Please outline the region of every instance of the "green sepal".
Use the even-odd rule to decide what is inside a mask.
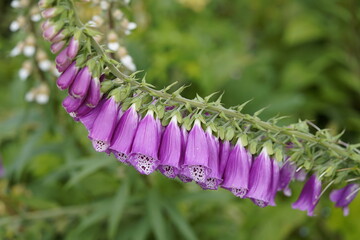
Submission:
[[[233,128],[231,127],[227,127],[226,129],[226,133],[224,139],[227,141],[231,141],[233,138],[235,134],[235,132]]]
[[[252,155],[253,155],[257,153],[257,141],[252,141],[251,143],[250,141],[249,150]]]
[[[115,86],[114,82],[111,80],[106,80],[108,81],[103,81],[101,84],[101,91],[102,93],[106,93]]]

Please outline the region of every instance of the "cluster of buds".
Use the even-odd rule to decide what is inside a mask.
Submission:
[[[192,111],[186,106],[168,104],[169,99],[137,89],[131,78],[120,80],[105,71],[99,58],[84,55],[89,53],[90,33],[84,34],[75,27],[57,21],[64,10],[60,7],[54,7],[54,0],[42,0],[38,3],[43,9],[42,16],[47,19],[42,26],[44,38],[52,43],[51,51],[58,54],[55,61],[57,69],[61,74],[57,81],[57,86],[62,90],[68,90],[69,95],[63,100],[63,107],[75,121],[82,123],[88,131],[88,137],[91,141],[95,151],[114,155],[122,163],[132,166],[141,174],[149,175],[156,171],[171,179],[176,178],[183,182],[194,182],[205,190],[216,190],[223,187],[237,197],[249,199],[259,207],[274,206],[277,193],[281,190],[287,196],[291,195],[290,183],[294,180],[304,181],[307,177],[303,169],[298,169],[292,158],[277,158],[273,150],[271,141],[266,142],[259,153],[256,152],[256,145],[248,144],[246,132],[240,135],[228,134],[224,137],[219,129],[204,119],[213,115],[200,109]],[[323,175],[318,176],[314,173],[308,178],[298,199],[291,207],[305,211],[311,216],[322,194],[321,179]],[[335,206],[343,208],[345,216],[349,212],[348,206],[360,189],[360,185],[353,183],[342,189],[333,191],[330,195],[331,201],[335,202]],[[145,89],[148,85],[144,82],[140,84]],[[287,148],[294,148],[293,143],[289,143]],[[118,46],[113,44],[113,48]]]
[[[128,20],[125,15],[120,9],[120,5],[128,5],[131,1],[119,1],[103,0],[99,1],[94,0],[92,3],[102,9],[101,14],[93,16],[91,20],[87,24],[88,26],[97,28],[102,29],[106,29],[105,34],[106,38],[102,39],[100,35],[96,36],[96,40],[99,42],[102,40],[104,40],[111,51],[113,51],[113,57],[119,60],[122,64],[124,68],[123,70],[132,72],[136,71],[136,66],[133,61],[126,48],[120,41],[124,36],[131,34],[131,30],[132,31],[137,28],[137,24]],[[103,26],[106,24],[108,26]]]

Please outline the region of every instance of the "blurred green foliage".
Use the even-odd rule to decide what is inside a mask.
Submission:
[[[57,90],[53,79],[48,78],[52,93],[49,103],[43,106],[25,102],[24,96],[29,87],[29,82],[37,79],[20,82],[17,73],[23,58],[8,58],[8,54],[15,43],[7,30],[15,12],[2,2],[4,9],[1,16],[0,59],[0,156],[5,167],[6,176],[0,179],[0,239],[165,239],[272,239],[358,239],[360,235],[360,224],[357,217],[360,212],[360,198],[356,199],[350,207],[350,216],[345,218],[324,196],[318,207],[317,217],[309,218],[303,212],[292,210],[290,205],[298,196],[302,183],[293,184],[294,194],[289,200],[279,194],[276,207],[259,208],[247,200],[241,200],[224,190],[214,191],[203,191],[194,183],[184,184],[178,181],[167,179],[158,173],[148,176],[141,176],[132,168],[119,163],[113,158],[93,151],[85,129],[69,117],[62,108],[60,102],[64,95]],[[225,91],[224,100],[228,107],[252,99],[245,111],[251,114],[262,107],[269,106],[262,116],[266,119],[277,114],[290,116],[283,124],[295,121],[299,118],[314,120],[319,126],[332,128],[336,133],[346,128],[345,141],[360,142],[360,2],[356,0],[299,0],[295,1],[243,0],[232,1],[198,0],[157,1],[153,0],[133,0],[130,10],[139,27],[128,39],[127,45],[139,69],[145,69],[149,81],[159,87],[177,81],[181,84],[192,84],[185,92],[186,97],[193,97],[195,92],[206,95],[216,91]]]

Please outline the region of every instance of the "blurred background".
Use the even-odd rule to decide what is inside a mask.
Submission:
[[[26,57],[9,58],[10,53],[17,41],[25,36],[11,34],[9,26],[17,14],[8,0],[0,3],[0,209],[0,239],[157,239],[161,240],[180,239],[330,239],[360,239],[360,197],[350,205],[350,215],[343,218],[341,210],[333,208],[325,193],[317,208],[317,216],[310,218],[303,212],[291,209],[291,204],[298,196],[303,183],[292,183],[293,196],[288,198],[279,193],[276,207],[259,208],[247,200],[238,199],[226,190],[204,191],[194,183],[184,184],[177,180],[170,180],[158,173],[142,177],[133,168],[121,164],[113,157],[95,153],[87,136],[85,128],[71,119],[61,107],[61,99],[66,95],[56,89],[54,75],[45,75],[49,90],[49,100],[45,105],[25,101],[25,94],[40,80],[35,75],[24,81],[20,80],[18,72]],[[277,114],[289,116],[282,124],[288,124],[300,118],[312,120],[320,127],[332,129],[335,135],[345,129],[343,140],[352,143],[360,143],[360,0],[296,0],[292,1],[276,0],[170,0],[166,1],[146,0],[133,0],[128,9],[131,20],[138,24],[138,28],[127,38],[125,44],[137,67],[147,72],[147,80],[159,88],[174,82],[192,85],[183,93],[187,97],[193,98],[196,92],[204,96],[216,91],[225,92],[223,99],[227,107],[253,99],[243,111],[250,114],[264,107],[268,108],[260,115],[264,120]]]

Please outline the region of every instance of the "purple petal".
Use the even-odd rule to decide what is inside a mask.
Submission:
[[[205,182],[207,175],[209,175],[210,171],[208,163],[208,149],[206,137],[199,120],[195,120],[194,126],[190,132],[187,141],[184,163],[183,167],[189,174],[194,181],[202,183]]]
[[[90,82],[90,86],[89,87],[87,96],[85,101],[89,107],[94,107],[97,105],[100,100],[102,95],[100,89],[100,82],[98,78],[92,78]]]
[[[57,85],[59,89],[64,90],[70,87],[70,86],[73,82],[77,74],[79,69],[76,66],[76,62],[74,61],[59,77],[57,80]]]
[[[275,199],[277,193],[279,181],[280,173],[280,168],[276,160],[272,159],[271,158],[272,165],[272,169],[271,192],[271,196],[269,204],[271,206],[276,206]]]
[[[118,109],[119,111],[118,105],[113,97],[111,97],[105,101],[101,108],[100,112],[96,118],[92,127],[89,133],[89,137],[92,141],[94,149],[99,152],[103,152],[107,150],[110,145],[112,137],[118,118]]]
[[[74,38],[75,37],[72,37],[69,43],[69,45],[67,51],[67,55],[70,59],[74,59],[76,56],[79,50],[79,40]]]
[[[111,144],[109,148],[113,153],[118,160],[127,164],[131,148],[136,131],[139,120],[139,117],[135,109],[135,106],[133,105],[122,115],[118,123],[112,139]]]
[[[163,134],[159,152],[160,163],[158,168],[161,173],[166,176],[170,178],[174,178],[178,175],[180,166],[179,166],[181,155],[181,144],[182,138],[180,129],[177,122],[177,118],[174,116]]]
[[[159,162],[158,157],[158,153],[161,137],[160,128],[161,130],[161,123],[157,118],[155,121],[152,111],[148,111],[145,117],[139,123],[133,143],[132,148],[132,152],[130,156],[129,161],[140,173],[148,175],[154,171],[155,171],[158,166]]]
[[[251,165],[251,156],[249,152],[245,149],[239,140],[231,152],[228,159],[226,167],[224,173],[224,181],[222,187],[227,189],[232,192],[236,196],[242,198],[248,193],[249,187],[249,177]]]
[[[80,70],[75,79],[71,85],[69,91],[70,95],[71,95],[76,98],[84,98],[87,94],[88,89],[90,85],[91,77],[91,75],[87,66]]]
[[[246,196],[253,199],[256,204],[261,207],[267,206],[270,201],[271,197],[271,193],[272,187],[271,183],[272,169],[272,164],[270,159],[267,153],[265,147],[257,158],[256,157],[253,163],[250,171],[249,184],[249,191]]]
[[[321,184],[320,180],[315,176],[317,175],[312,175],[305,184],[300,195],[298,199],[295,203],[291,204],[293,209],[298,209],[303,211],[307,211],[309,216],[313,216],[313,213],[316,206],[318,202],[321,191]]]

